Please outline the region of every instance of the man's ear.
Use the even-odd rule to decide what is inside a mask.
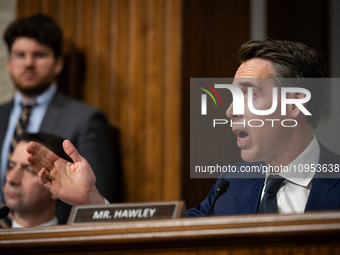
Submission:
[[[8,58],[6,64],[6,69],[8,73],[11,73],[12,66],[11,65],[11,60],[12,59]]]
[[[59,75],[62,70],[64,66],[64,60],[62,56],[60,56],[56,58],[56,63],[55,68],[54,72],[55,70],[55,76]]]
[[[301,112],[301,111],[295,104],[291,104],[290,106],[289,104],[290,110],[290,114],[292,118],[296,119],[299,115]],[[291,94],[291,98],[299,99],[304,98],[307,96],[303,93],[289,93]],[[306,108],[307,103],[303,103],[302,105]]]

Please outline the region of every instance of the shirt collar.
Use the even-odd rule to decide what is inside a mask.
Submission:
[[[39,105],[47,105],[52,99],[57,90],[57,86],[56,83],[52,83],[50,87],[41,94],[35,97],[33,101]],[[16,106],[20,106],[20,104],[22,101],[22,97],[19,91],[17,89],[14,95],[14,105]]]
[[[313,178],[316,171],[311,171],[312,167],[310,166],[314,165],[314,169],[316,169],[317,164],[319,160],[320,154],[320,147],[317,140],[314,135],[311,142],[307,148],[294,160],[286,166],[287,171],[283,171],[277,174],[284,178],[290,182],[294,183],[301,186],[307,187]],[[273,174],[266,172],[266,180],[270,174]]]

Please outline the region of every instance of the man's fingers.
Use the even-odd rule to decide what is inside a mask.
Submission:
[[[39,144],[34,142],[30,142],[26,147],[26,151],[34,157],[35,161],[31,160],[32,162],[28,161],[38,166],[38,162],[42,167],[45,167],[50,172],[53,168],[53,164],[60,158],[55,154],[51,151],[45,147]]]
[[[68,156],[72,159],[74,163],[76,162],[80,162],[82,158],[81,156],[73,144],[68,140],[64,140],[63,145],[64,150]]]
[[[40,171],[42,169],[42,165],[39,163],[40,162],[36,160],[32,154],[28,154],[27,156],[27,160],[29,163],[33,168],[38,175]]]
[[[43,185],[50,191],[51,191],[52,184],[50,180],[48,180],[52,178],[49,178],[49,172],[45,169],[47,168],[42,168],[40,172],[38,173],[39,183]]]
[[[35,142],[30,142],[26,148],[27,152],[33,155],[38,154],[38,152],[42,156],[46,158],[51,162],[53,163],[59,159],[59,158],[57,155],[47,148]]]

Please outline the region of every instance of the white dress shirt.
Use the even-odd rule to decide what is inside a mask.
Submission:
[[[286,167],[292,171],[288,172],[281,172],[277,174],[286,179],[281,186],[277,192],[277,206],[280,213],[303,213],[305,209],[313,179],[315,172],[303,170],[300,173],[299,168],[301,171],[306,164],[310,165],[318,163],[320,156],[320,147],[317,140],[314,136],[313,139],[309,146],[294,160]],[[266,180],[271,173],[267,172],[266,176]],[[262,191],[262,198],[264,194],[265,185]]]

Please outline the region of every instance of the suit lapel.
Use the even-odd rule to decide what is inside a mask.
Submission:
[[[61,93],[57,91],[47,109],[45,115],[43,119],[40,127],[40,131],[49,132],[53,132],[56,128],[58,125],[58,121],[60,121],[60,120],[59,116],[61,112],[60,108],[62,107],[64,99],[64,97]]]
[[[308,199],[306,206],[305,211],[314,210],[326,210],[339,209],[340,199],[340,192],[339,188],[335,188],[337,183],[333,184],[335,179],[321,179],[315,178],[313,181],[312,187]]]
[[[340,201],[340,185],[339,173],[334,173],[334,178],[318,178],[318,175],[323,175],[324,176],[324,173],[316,173],[313,181],[311,189],[306,206],[305,211],[312,210],[326,210],[339,209]],[[340,164],[340,159],[339,155],[335,154],[319,143],[320,145],[320,156],[319,165],[331,165]],[[326,174],[332,174],[331,172]]]
[[[1,143],[0,150],[0,154],[2,150],[2,146],[6,132],[9,120],[11,110],[13,107],[13,101],[10,102],[4,105],[0,108],[0,114],[1,118],[0,123],[0,145]]]

